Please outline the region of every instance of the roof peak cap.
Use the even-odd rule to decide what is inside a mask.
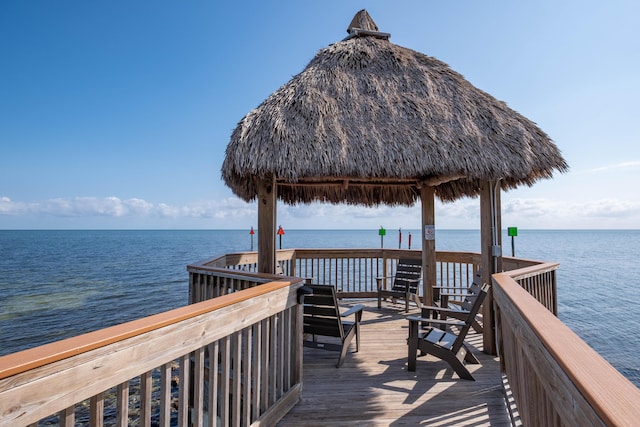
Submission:
[[[390,34],[386,33],[380,32],[377,26],[371,17],[365,9],[358,11],[350,23],[347,32],[350,34],[344,39],[347,40],[354,37],[370,36],[387,40],[390,38]]]

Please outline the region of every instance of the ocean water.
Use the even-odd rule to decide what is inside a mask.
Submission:
[[[186,264],[226,253],[251,250],[252,240],[248,230],[217,230],[35,231],[0,231],[0,356],[178,307],[187,303],[188,278]],[[516,257],[559,262],[558,281],[559,318],[631,381],[640,387],[640,339],[637,333],[640,328],[640,293],[637,288],[640,275],[640,230],[629,231],[575,230],[570,231],[520,230],[514,240]],[[286,230],[282,240],[282,248],[351,248],[374,247],[399,248],[399,230],[389,230],[382,241],[376,230]],[[480,251],[480,234],[478,230],[436,230],[436,246],[437,250]],[[414,249],[420,244],[420,230],[402,230],[402,247],[407,249],[410,232]],[[503,254],[511,255],[511,238],[503,234]]]

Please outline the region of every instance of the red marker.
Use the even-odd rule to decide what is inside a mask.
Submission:
[[[286,234],[285,233],[282,227],[280,225],[278,231],[277,229],[277,234],[279,237],[279,249],[282,249],[282,235]]]

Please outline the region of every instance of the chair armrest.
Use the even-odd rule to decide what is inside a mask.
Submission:
[[[441,303],[443,307],[454,305],[452,306],[459,306],[461,307],[464,301],[464,297],[467,295],[452,295],[444,294],[446,295],[441,295],[440,303]]]
[[[362,312],[362,311],[364,307],[362,304],[358,304],[350,308],[346,311],[342,313],[341,312],[341,317],[346,317],[351,315],[355,313]]]
[[[440,292],[440,295],[455,296],[460,296],[465,297],[463,296],[474,295],[468,292]],[[461,291],[463,291],[462,289]]]
[[[443,308],[435,306],[423,306],[422,305],[421,310],[427,310],[434,311],[440,313],[455,313],[468,312],[465,310],[459,310],[447,308]]]
[[[416,316],[408,316],[407,319],[411,322],[420,322],[432,324],[439,324],[453,326],[463,326],[467,324],[465,322],[435,319]]]
[[[379,276],[381,277],[376,277],[376,283],[378,292],[379,291],[382,289],[386,288],[385,283],[389,283],[389,279],[392,279],[396,276]]]
[[[423,310],[427,310],[443,312],[458,312],[458,310],[448,308],[444,307],[436,306],[431,306],[421,305],[420,309],[421,308]]]

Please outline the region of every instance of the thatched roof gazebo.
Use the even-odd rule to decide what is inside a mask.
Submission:
[[[352,20],[345,39],[320,50],[305,68],[242,119],[232,134],[222,169],[223,181],[244,201],[258,200],[258,225],[259,271],[273,273],[275,264],[276,199],[291,204],[317,201],[366,205],[413,205],[418,199],[422,201],[424,296],[428,301],[435,281],[434,196],[449,202],[468,196],[481,198],[482,251],[486,260],[485,277],[500,268],[500,218],[499,191],[532,184],[541,179],[551,178],[554,171],[565,172],[568,166],[550,137],[532,122],[493,97],[475,87],[441,61],[410,49],[390,43],[390,34],[381,32],[365,10],[360,10]]]

